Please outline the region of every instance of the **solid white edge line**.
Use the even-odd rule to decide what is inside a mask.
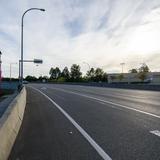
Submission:
[[[78,123],[64,110],[55,102],[48,96],[44,93],[38,89],[30,86],[30,88],[31,88],[39,92],[40,93],[53,103],[61,112],[75,127],[84,137],[91,145],[98,153],[104,160],[112,160],[108,154],[94,141],[91,137]]]
[[[122,108],[123,108],[134,111],[148,115],[155,117],[160,119],[160,116],[147,112],[133,108],[131,108],[127,106],[116,103],[109,101],[104,100],[94,97],[83,94],[82,94],[75,92],[71,91],[67,91],[63,89],[55,88],[51,88],[57,90],[58,90],[72,94],[74,94],[88,98],[92,99],[106,103],[113,105],[118,106]]]

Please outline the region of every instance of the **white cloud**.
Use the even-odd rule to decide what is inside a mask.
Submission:
[[[71,64],[76,63],[81,64],[83,72],[87,70],[87,65],[81,63],[84,61],[88,62],[93,67],[103,67],[105,71],[109,72],[116,71],[116,72],[121,71],[120,64],[123,60],[126,63],[125,68],[126,71],[132,67],[137,66],[143,61],[149,64],[151,69],[158,71],[160,67],[159,62],[155,57],[159,57],[160,49],[159,40],[160,42],[160,4],[159,0],[100,0],[73,0],[69,1],[61,0],[36,0],[32,1],[28,0],[13,0],[8,3],[4,0],[2,0],[0,7],[0,13],[2,16],[0,27],[0,44],[3,54],[2,58],[3,62],[3,76],[9,76],[9,63],[13,62],[17,62],[20,57],[20,25],[22,12],[31,7],[41,7],[46,9],[46,12],[32,11],[25,16],[24,31],[24,55],[25,59],[41,58],[44,60],[44,64],[38,66],[38,67],[33,64],[25,64],[25,75],[32,74],[37,76],[42,75],[47,75],[51,66],[59,66],[61,69],[65,66],[71,66]],[[14,76],[18,76],[18,66],[13,66]]]

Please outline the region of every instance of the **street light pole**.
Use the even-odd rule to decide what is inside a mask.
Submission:
[[[23,13],[21,20],[21,69],[19,68],[20,73],[21,71],[21,76],[20,74],[21,78],[20,76],[21,85],[23,85],[23,31],[24,17],[26,13],[32,10],[36,10],[45,11],[45,9],[37,8],[31,8],[27,10]]]

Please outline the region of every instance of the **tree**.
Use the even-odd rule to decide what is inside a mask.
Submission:
[[[104,73],[103,76],[102,81],[104,82],[108,82],[108,77],[107,73]]]
[[[139,72],[138,74],[138,78],[142,80],[143,82],[145,80],[147,75],[146,72]]]
[[[73,64],[71,67],[71,71],[70,76],[71,74],[71,79],[74,81],[79,81],[81,78],[82,72],[80,70],[80,66],[76,64]]]
[[[145,63],[143,64],[142,65],[139,69],[140,74],[141,72],[145,73],[149,72],[149,68]]]
[[[92,67],[89,71],[88,70],[86,74],[88,79],[88,80],[97,82],[101,81],[106,82],[108,81],[108,77],[107,73],[104,72],[101,68],[97,68],[96,70],[93,68]]]
[[[66,81],[67,80],[63,77],[59,77],[57,80],[57,82],[62,83]]]
[[[70,78],[70,73],[68,69],[68,67],[65,67],[62,72],[61,75],[61,77],[65,78],[65,80],[69,80]]]
[[[130,73],[138,73],[137,69],[133,68],[134,69],[129,70]]]
[[[49,72],[50,76],[50,78],[54,78],[53,77],[54,68],[52,66]]]
[[[102,81],[104,72],[101,68],[97,68],[95,71],[95,81],[97,82]]]
[[[45,81],[43,80],[48,81],[49,78],[46,76],[41,76],[37,79],[40,81]]]
[[[138,77],[143,81],[146,79],[147,75],[148,71],[149,73],[149,68],[146,64],[142,64],[142,65],[139,69]]]
[[[92,68],[88,71],[87,72],[86,74],[88,79],[89,80],[93,81],[95,76],[95,72],[94,68]]]
[[[50,74],[50,78],[53,79],[57,79],[61,76],[61,72],[59,68],[57,67],[55,68],[51,68],[49,74]]]
[[[25,80],[30,82],[35,81],[37,81],[37,78],[35,76],[31,76],[29,75],[27,76],[26,76]]]

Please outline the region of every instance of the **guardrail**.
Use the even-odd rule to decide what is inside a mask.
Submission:
[[[21,91],[9,105],[7,109],[3,115],[0,119],[0,160],[7,160],[18,133],[22,122],[25,108],[26,104],[26,91],[25,86]]]

